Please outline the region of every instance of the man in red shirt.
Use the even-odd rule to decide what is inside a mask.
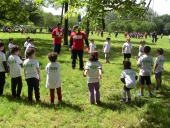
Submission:
[[[75,69],[77,56],[78,54],[79,60],[80,70],[83,70],[84,65],[83,63],[83,59],[84,43],[84,39],[87,46],[88,48],[89,46],[88,40],[86,36],[83,32],[79,30],[77,25],[73,27],[73,31],[70,36],[70,44],[69,49],[72,53],[72,69]]]
[[[62,39],[63,37],[63,31],[60,23],[58,23],[57,26],[57,28],[52,31],[52,35],[54,48],[54,52],[57,52],[59,55],[60,52]]]

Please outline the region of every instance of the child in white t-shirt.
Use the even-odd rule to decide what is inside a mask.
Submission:
[[[123,44],[122,49],[122,54],[124,54],[124,61],[127,60],[129,61],[131,57],[132,51],[132,46],[130,42],[130,38],[125,39],[128,40]]]
[[[149,54],[151,50],[152,49],[148,46],[145,46],[144,48],[144,52],[145,54],[138,59],[139,58],[136,58],[137,64],[140,68],[139,76],[140,74],[139,82],[141,89],[140,93],[136,95],[138,96],[142,96],[144,95],[143,90],[144,92],[144,88],[145,82],[148,88],[149,97],[150,96],[154,95],[153,94],[151,91],[151,77],[150,79],[152,72],[152,68],[154,64],[152,56],[149,55]]]
[[[29,42],[26,48],[25,53],[25,58],[27,58],[26,53],[27,49],[30,48],[35,48],[33,49],[37,48],[34,46],[34,40],[33,39],[29,39]]]
[[[35,49],[33,48],[29,48],[26,50],[26,54],[28,57],[29,58],[25,60],[23,64],[25,76],[26,82],[27,80],[28,90],[28,101],[32,102],[32,95],[33,89],[34,89],[36,101],[38,101],[36,102],[40,101],[39,83],[40,81],[41,83],[41,78],[39,66],[39,62],[35,59],[34,60],[35,54]]]
[[[139,42],[140,46],[139,47],[139,51],[138,56],[140,59],[140,56],[144,55],[144,51],[145,41],[143,40]]]
[[[26,49],[28,44],[29,44],[30,37],[27,37],[25,42],[24,45],[24,53]]]
[[[95,98],[97,103],[98,104],[102,103],[100,101],[100,94],[99,90],[100,86],[99,83],[99,79],[102,78],[102,65],[98,60],[98,52],[94,51],[96,52],[91,52],[89,57],[89,61],[86,64],[85,69],[83,73],[84,78],[85,77],[87,76],[87,80],[89,93],[90,102],[91,104],[95,104]],[[95,94],[96,91],[96,96]]]
[[[158,55],[155,62],[154,71],[153,71],[155,75],[156,83],[155,87],[156,89],[157,91],[160,86],[161,88],[162,80],[162,75],[163,67],[165,59],[163,55],[162,56],[163,52],[163,50],[164,49],[161,48],[157,49],[157,53]]]
[[[119,101],[124,102],[126,102],[126,92],[128,97],[128,102],[132,100],[131,99],[130,89],[132,89],[136,86],[136,82],[137,78],[135,71],[134,72],[131,68],[131,62],[129,61],[124,61],[124,69],[121,74],[120,80],[124,83],[124,86],[122,94],[122,100]]]
[[[6,57],[4,53],[2,52],[1,51],[3,51],[4,47],[4,43],[1,41],[0,40],[0,96],[4,94],[3,93],[5,82],[5,73],[9,73],[8,70],[7,64],[6,61]]]
[[[8,58],[11,54],[10,50],[11,48],[14,44],[14,39],[13,38],[9,38],[8,50],[9,48],[8,56]]]
[[[109,63],[110,63],[109,58],[109,54],[112,46],[110,42],[110,38],[106,38],[106,43],[105,41],[103,47],[103,51],[105,54],[105,59],[106,61],[104,62]]]
[[[11,47],[11,54],[8,59],[9,73],[10,74],[12,87],[11,86],[12,90],[12,95],[13,97],[17,97],[20,98],[20,96],[22,88],[22,73],[21,69],[22,61],[18,55],[19,55],[20,51],[19,47],[15,45]]]
[[[91,41],[89,45],[89,53],[90,53],[96,50],[96,45],[94,43],[94,39],[91,39]]]
[[[54,104],[54,100],[55,94],[54,95],[55,89],[56,89],[58,97],[58,101],[62,101],[61,86],[60,71],[60,67],[59,63],[55,62],[57,61],[57,58],[58,56],[56,52],[53,52],[48,54],[48,59],[51,61],[47,64],[46,69],[47,76],[46,79],[46,88],[50,89],[50,92],[51,104]]]

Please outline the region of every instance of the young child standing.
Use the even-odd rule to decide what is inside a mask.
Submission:
[[[8,59],[9,73],[10,73],[11,81],[12,95],[13,97],[17,97],[20,98],[20,96],[22,88],[22,76],[21,78],[22,73],[21,69],[22,61],[18,55],[19,55],[20,50],[18,46],[14,45],[11,48],[11,54]]]
[[[100,86],[99,83],[99,79],[102,78],[102,65],[98,60],[98,52],[95,51],[95,52],[90,53],[89,60],[86,64],[85,71],[84,69],[83,76],[86,77],[87,75],[87,79],[89,94],[90,102],[91,104],[95,104],[95,98],[97,103],[98,104],[102,103],[100,101],[100,94],[99,90]],[[95,94],[96,91],[96,96]]]
[[[96,45],[94,43],[94,39],[91,39],[91,41],[89,45],[89,53],[90,53],[96,50]]]
[[[27,45],[25,52],[25,58],[27,58],[26,53],[27,49],[30,48],[35,48],[33,49],[37,48],[34,46],[34,40],[33,39],[29,39],[29,43]]]
[[[8,47],[9,51],[8,54],[8,58],[11,54],[10,50],[11,52],[10,48],[11,50],[11,48],[14,44],[14,39],[13,38],[9,38],[9,42]]]
[[[163,55],[162,56],[163,52],[163,50],[164,49],[161,48],[157,49],[157,53],[158,55],[155,62],[154,71],[156,82],[156,84],[155,87],[157,91],[160,86],[161,88],[162,80],[162,75],[163,67],[165,59]]]
[[[129,61],[130,57],[131,59],[132,50],[132,46],[130,42],[130,38],[125,39],[128,40],[123,44],[122,49],[122,54],[124,54],[124,61],[127,60]]]
[[[39,84],[40,81],[41,83],[41,78],[39,66],[39,62],[35,59],[34,60],[35,54],[35,49],[33,48],[29,48],[26,50],[26,54],[28,57],[29,58],[25,60],[23,64],[24,69],[25,77],[28,87],[28,101],[32,102],[32,95],[33,89],[34,89],[36,101],[39,102],[40,100]]]
[[[24,53],[26,49],[28,44],[29,44],[30,37],[27,37],[25,42],[24,45]]]
[[[139,51],[138,56],[140,59],[140,56],[144,55],[144,51],[145,41],[143,40],[139,42],[140,46],[139,47]]]
[[[122,100],[119,101],[122,102],[126,102],[126,92],[128,97],[128,102],[132,101],[131,100],[131,97],[130,90],[134,88],[136,86],[136,82],[137,78],[135,71],[134,72],[131,68],[131,62],[129,61],[124,61],[124,69],[121,74],[120,80],[124,83],[124,86],[122,94]]]
[[[144,55],[139,58],[139,59],[136,57],[137,64],[140,68],[140,72],[139,73],[140,77],[139,82],[141,89],[139,94],[136,95],[139,96],[143,96],[144,94],[143,92],[145,83],[145,81],[148,88],[149,97],[150,96],[154,95],[153,94],[151,91],[151,79],[150,77],[152,73],[152,69],[150,68],[152,68],[154,64],[152,56],[149,55],[149,54],[151,50],[152,49],[148,46],[145,46],[144,49]]]
[[[112,46],[110,42],[110,38],[106,38],[106,43],[105,41],[103,47],[103,51],[105,54],[105,59],[106,61],[104,62],[109,63],[110,63],[109,58],[109,53],[111,49]]]
[[[0,96],[4,94],[3,93],[5,82],[5,73],[9,73],[8,70],[7,64],[6,61],[6,57],[4,53],[2,52],[1,51],[3,51],[4,47],[4,43],[1,41],[0,40]]]
[[[46,81],[46,88],[49,88],[50,90],[51,104],[54,104],[54,100],[55,94],[54,95],[55,89],[56,89],[58,97],[58,101],[62,101],[61,86],[60,71],[60,67],[59,63],[55,62],[57,61],[57,58],[58,56],[56,52],[53,52],[48,54],[48,59],[51,61],[47,64],[46,69],[47,76]]]

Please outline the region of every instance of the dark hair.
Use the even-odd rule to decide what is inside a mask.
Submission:
[[[151,49],[150,46],[145,46],[144,49],[144,53],[147,53],[145,54],[150,53]]]
[[[56,62],[58,55],[56,52],[52,52],[48,54],[48,58],[50,61],[51,62]]]
[[[1,40],[0,43],[0,47],[4,46],[4,44]]]
[[[161,48],[157,49],[157,51],[158,52],[162,55],[163,54],[163,50],[164,49]]]
[[[124,61],[123,65],[124,63],[124,69],[131,69],[131,62],[129,61]]]
[[[89,57],[89,61],[98,61],[98,59],[99,53],[96,51],[92,52],[91,52]]]
[[[145,40],[141,40],[139,43],[139,44],[146,43]]]
[[[13,54],[21,49],[18,47],[20,46],[14,45],[10,48],[10,52]]]
[[[9,43],[12,39],[13,41],[13,38],[9,38]]]
[[[30,39],[30,37],[25,38],[28,39]]]
[[[107,36],[106,40],[110,40],[109,36],[108,38]]]
[[[34,41],[34,39],[29,39],[28,43],[29,42]]]
[[[58,22],[57,27],[61,25],[61,23],[59,23]]]
[[[28,48],[26,51],[26,56],[30,57],[31,55],[35,53],[35,49],[33,48]]]

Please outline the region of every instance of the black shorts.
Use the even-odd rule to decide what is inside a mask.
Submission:
[[[124,53],[124,58],[131,58],[131,53]]]
[[[145,85],[145,81],[146,83],[146,85],[150,85],[151,84],[151,80],[150,76],[140,76],[139,83],[141,85]]]
[[[157,79],[162,77],[162,72],[157,72],[159,73],[155,73],[155,78]]]
[[[133,88],[127,88],[124,84],[124,89],[127,91],[131,90]]]

